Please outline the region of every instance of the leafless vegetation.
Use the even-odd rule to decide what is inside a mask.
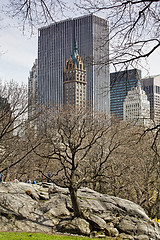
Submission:
[[[86,111],[75,112],[74,109],[63,110],[51,110],[47,113],[47,117],[41,125],[43,134],[38,136],[40,146],[34,150],[35,156],[39,157],[39,167],[36,163],[36,172],[42,174],[41,176],[47,180],[47,174],[51,172],[51,177],[52,181],[60,185],[68,188],[70,192],[75,216],[79,216],[84,217],[79,205],[77,197],[77,190],[82,186],[87,186],[93,189],[101,192],[131,200],[139,204],[144,207],[149,216],[153,218],[158,215],[159,190],[159,159],[157,154],[159,150],[158,148],[156,152],[151,148],[155,137],[153,131],[142,137],[145,128],[127,124],[123,122],[111,121],[103,115],[94,115]],[[32,141],[29,142],[32,146]]]
[[[77,14],[92,13],[100,14],[103,17],[109,19],[110,31],[110,37],[106,39],[106,44],[110,43],[110,60],[104,57],[98,61],[100,65],[109,64],[113,64],[115,70],[120,68],[125,69],[129,66],[133,66],[134,67],[141,64],[140,60],[149,57],[160,45],[160,34],[159,36],[160,22],[159,18],[160,10],[160,1],[158,0],[149,1],[135,0],[129,1],[121,0],[117,1],[113,0],[108,1],[108,0],[101,1],[87,0],[75,1],[74,4],[60,0],[49,0],[45,1],[41,0],[39,1],[35,0],[31,1],[9,1],[8,5],[4,4],[3,11],[6,11],[8,15],[18,18],[24,27],[29,24],[32,27],[53,23],[59,19],[59,15],[67,15],[67,11],[75,6],[75,10]]]
[[[53,180],[68,187],[70,191],[74,210],[77,217],[83,215],[79,207],[76,195],[78,188],[83,185],[88,186],[100,191],[129,199],[139,204],[145,208],[150,217],[156,217],[160,218],[159,213],[160,190],[159,167],[159,139],[160,125],[147,129],[132,127],[123,123],[114,123],[114,125],[103,116],[95,115],[88,113],[80,112],[75,114],[71,111],[60,111],[55,114],[52,111],[48,112],[41,122],[41,135],[31,130],[30,126],[26,121],[27,105],[25,91],[23,87],[20,89],[12,83],[7,87],[6,85],[1,88],[1,97],[6,99],[6,108],[0,109],[0,154],[1,170],[6,175],[6,179],[10,178],[11,168],[16,167],[12,173],[27,176],[28,172],[34,177],[35,173],[39,180],[46,176],[51,171]],[[116,71],[122,69],[126,69],[131,66],[136,67],[141,65],[141,60],[150,56],[160,45],[160,1],[138,0],[119,0],[101,1],[83,0],[76,3],[77,8],[86,13],[102,13],[104,17],[108,18],[110,23],[110,37],[103,40],[103,44],[110,44],[110,60],[104,56],[97,62],[101,67],[104,65],[112,64]],[[66,9],[66,5],[63,1],[55,0],[39,1],[35,0],[31,1],[9,1],[9,4],[3,10],[13,17],[18,17],[24,28],[28,23],[32,30],[36,25],[47,24],[56,20],[59,11],[63,14]],[[23,135],[25,128],[25,138]]]
[[[41,0],[39,1],[35,0],[29,1],[31,0],[24,0],[20,1],[14,0],[9,0],[8,3],[4,3],[3,6],[3,10],[6,14],[12,18],[16,18],[21,26],[23,26],[23,30],[27,27],[29,26],[32,34],[36,28],[40,26],[44,26],[45,24],[49,24],[54,22],[64,16],[65,12],[68,8],[66,3],[62,0]]]
[[[25,87],[19,87],[12,82],[7,85],[1,86],[1,95],[4,101],[1,105],[0,118],[0,151],[1,171],[3,176],[3,180],[7,181],[16,178],[23,181],[29,179],[39,181],[48,181],[48,173],[51,173],[50,179],[57,184],[68,188],[70,192],[75,216],[85,217],[79,205],[77,194],[77,190],[82,186],[87,186],[95,190],[112,195],[128,199],[140,204],[144,208],[151,218],[159,217],[159,195],[160,191],[159,176],[159,148],[158,137],[154,131],[150,131],[144,134],[145,129],[142,127],[134,126],[124,123],[107,119],[105,115],[92,113],[86,110],[81,110],[76,112],[73,108],[57,110],[57,109],[43,109],[43,115],[37,115],[31,120],[26,119],[28,104],[25,96],[26,91]],[[39,119],[39,129],[35,128],[35,120]],[[155,146],[155,135],[156,137],[156,149]]]
[[[127,1],[123,0],[115,1],[116,0],[106,1],[83,0],[77,1],[77,5],[80,9],[90,13],[98,13],[105,17],[109,19],[110,27],[110,35],[109,39],[110,45],[110,63],[112,63],[115,68],[115,70],[120,68],[124,69],[130,66],[134,67],[141,64],[139,60],[146,58],[152,54],[160,45],[160,37],[159,33],[160,23],[159,16],[160,2],[159,0],[151,1],[146,0],[146,1],[139,0]],[[109,63],[103,59],[102,59],[101,64]]]
[[[18,174],[22,174],[21,171],[19,172],[13,170],[15,166],[17,166],[26,159],[26,156],[30,154],[32,150],[26,142],[25,139],[26,130],[34,119],[33,117],[28,123],[28,97],[26,85],[20,85],[12,81],[5,83],[1,83],[0,88],[0,163],[1,165],[0,172],[3,173],[3,180],[17,177]]]

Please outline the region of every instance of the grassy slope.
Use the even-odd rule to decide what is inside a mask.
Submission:
[[[86,240],[89,238],[74,236],[62,236],[52,235],[48,235],[40,233],[27,233],[11,232],[0,232],[0,240]],[[107,237],[109,238],[105,238],[105,240],[119,239],[120,240],[119,238],[113,238]],[[92,238],[89,239],[92,240]]]

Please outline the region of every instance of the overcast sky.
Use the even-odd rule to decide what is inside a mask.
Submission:
[[[8,81],[12,79],[16,81],[21,82],[27,83],[30,70],[34,61],[37,56],[37,37],[30,37],[32,38],[23,35],[20,31],[14,28],[9,27],[8,29],[4,29],[3,31],[0,31],[0,44],[1,48],[0,63],[0,77],[3,81],[7,80]]]
[[[18,26],[16,20],[11,19],[5,15],[1,12],[0,13],[0,79],[3,81],[9,81],[13,79],[17,82],[23,83],[28,83],[28,79],[29,73],[33,64],[33,63],[37,57],[37,46],[38,48],[37,36],[35,35],[31,37],[31,35],[29,31],[24,34],[22,30],[22,27],[21,29],[16,26]],[[0,2],[0,11],[3,4],[3,2]],[[36,35],[37,33],[38,29],[35,33]],[[4,2],[7,3],[7,1]]]
[[[3,81],[7,80],[8,81],[12,79],[18,82],[23,82],[27,84],[28,80],[29,72],[30,71],[34,61],[37,57],[38,43],[37,36],[30,37],[29,33],[24,35],[17,27],[14,27],[14,22],[10,20],[4,15],[1,23],[2,27],[0,29],[0,79]],[[148,61],[149,64],[146,67],[145,63],[143,66],[149,70],[149,75],[155,75],[160,74],[160,49],[153,53],[150,57]],[[143,70],[142,73],[142,77],[146,76],[147,72]]]

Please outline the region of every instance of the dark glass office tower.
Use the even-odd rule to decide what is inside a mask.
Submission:
[[[136,69],[132,69],[130,70],[115,72],[110,74],[110,106],[111,116],[115,117],[122,120],[123,118],[123,104],[124,100],[128,93],[128,91],[130,91],[132,87],[136,87],[139,82],[141,85],[141,71]]]
[[[94,110],[103,112],[109,115],[110,110],[109,103],[110,105],[109,94],[109,67],[107,64],[99,65],[100,60],[101,62],[104,57],[106,63],[109,57],[108,33],[109,33],[107,20],[92,14],[85,16],[67,20],[52,24],[50,26],[39,29],[38,48],[38,90],[42,104],[50,104],[53,106],[62,106],[64,101],[63,96],[63,77],[64,73],[65,59],[69,58],[74,48],[75,41],[77,41],[79,55],[81,56],[86,67],[87,85],[87,102]]]

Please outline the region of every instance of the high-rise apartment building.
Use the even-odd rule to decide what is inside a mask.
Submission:
[[[143,88],[145,91],[148,97],[148,99],[150,102],[150,109],[151,119],[154,120],[155,124],[159,124],[160,122],[160,75],[156,75],[158,76],[153,76],[146,78],[142,79],[143,84]]]
[[[29,118],[32,117],[35,112],[35,108],[37,103],[37,87],[38,89],[37,85],[38,81],[37,79],[38,71],[38,64],[37,59],[36,59],[29,74],[28,81],[28,116]]]
[[[128,91],[130,91],[132,87],[136,87],[141,78],[141,71],[136,69],[132,69],[130,70],[115,72],[110,74],[110,106],[111,116],[113,116],[121,120],[123,120],[123,103],[128,93]]]
[[[85,108],[86,106],[86,83],[87,85],[86,78],[86,67],[84,67],[83,62],[81,58],[78,53],[78,49],[76,41],[75,44],[73,52],[69,59],[66,59],[65,63],[64,74],[64,83],[63,81],[64,87],[64,106],[74,106],[76,110],[77,109]]]
[[[65,63],[65,59],[69,58],[73,50],[75,41],[77,42],[79,54],[83,60],[84,65],[86,66],[87,92],[86,99],[92,109],[103,112],[109,115],[110,111],[109,100],[109,96],[110,92],[105,90],[110,87],[109,80],[109,67],[106,63],[100,66],[98,65],[104,58],[108,60],[109,56],[109,49],[108,36],[109,32],[108,27],[108,21],[93,14],[82,16],[82,17],[66,20],[52,24],[50,26],[39,29],[38,44],[38,93],[40,97],[40,102],[45,105],[50,104],[53,106],[62,106],[64,103],[63,82],[63,78]]]
[[[150,103],[147,98],[147,96],[144,90],[143,91],[141,85],[137,85],[136,87],[132,87],[130,91],[128,91],[128,93],[123,103],[123,120],[127,122],[132,122],[132,123],[144,126],[148,126],[150,123]]]

